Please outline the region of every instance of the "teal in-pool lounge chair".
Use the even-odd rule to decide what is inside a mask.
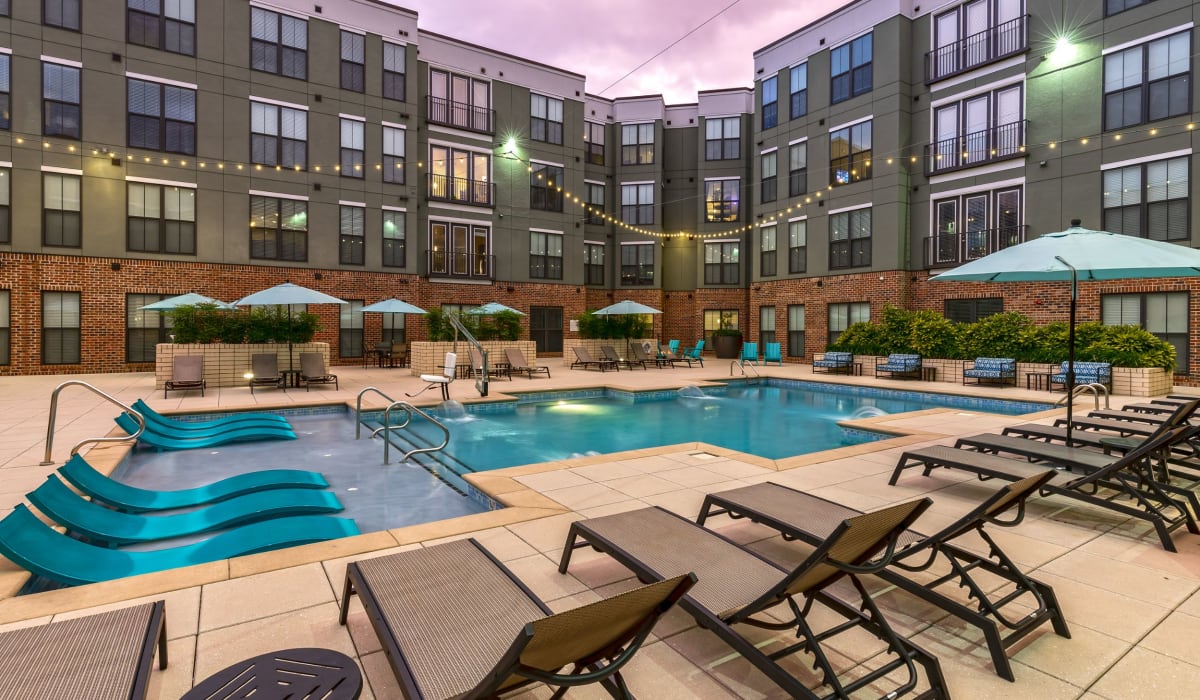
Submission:
[[[263,470],[234,475],[213,483],[180,490],[162,491],[144,489],[122,483],[98,472],[82,456],[75,454],[58,470],[58,474],[70,484],[95,501],[101,501],[118,510],[130,513],[151,512],[193,507],[228,500],[245,494],[273,489],[322,489],[330,486],[323,475],[313,471],[284,469]]]
[[[769,363],[775,363],[781,366],[783,365],[781,350],[781,343],[766,343],[765,345],[763,362],[764,366]]]
[[[264,427],[248,428],[232,428],[215,435],[199,437],[188,435],[176,430],[174,434],[164,434],[148,427],[138,438],[139,442],[161,450],[178,450],[211,447],[241,441],[255,441],[275,439],[295,440],[297,435],[289,428]],[[119,426],[132,436],[137,430],[138,424],[128,413],[122,413],[114,419]]]
[[[60,533],[44,523],[23,504],[18,504],[13,511],[0,522],[0,553],[22,568],[48,579],[67,584],[86,584],[187,566],[310,543],[357,535],[359,531],[353,520],[325,515],[306,515],[286,517],[240,526],[197,543],[150,551],[134,551],[96,546]]]
[[[169,514],[133,514],[119,512],[82,498],[53,474],[35,490],[27,494],[29,501],[43,513],[75,535],[82,536],[97,544],[117,545],[176,538],[286,516],[340,512],[344,508],[332,492],[309,489],[277,489],[251,493],[194,510]]]
[[[212,439],[224,437],[234,431],[265,431],[269,434],[282,433],[294,435],[291,426],[285,422],[273,421],[250,420],[219,426],[190,427],[185,424],[181,427],[174,423],[164,423],[161,418],[153,418],[143,413],[146,424],[146,431],[167,437],[183,439]]]
[[[162,425],[166,427],[187,430],[221,427],[235,427],[245,423],[290,427],[290,423],[284,416],[276,414],[263,412],[243,412],[231,413],[215,420],[197,421],[185,421],[157,412],[142,399],[138,399],[130,406],[136,411],[144,416],[148,424]]]

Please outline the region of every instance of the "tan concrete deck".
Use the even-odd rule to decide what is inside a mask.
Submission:
[[[770,479],[866,510],[929,493],[936,500],[921,529],[930,530],[965,511],[994,488],[942,470],[927,478],[911,472],[894,488],[885,482],[904,446],[942,442],[1025,419],[955,410],[935,410],[874,419],[879,426],[908,436],[815,455],[773,461],[694,444],[514,468],[478,476],[476,484],[510,506],[505,510],[78,588],[0,600],[0,626],[31,624],[145,598],[167,600],[171,667],[154,675],[150,698],[175,699],[195,683],[236,660],[284,647],[324,646],[358,657],[367,682],[363,698],[399,698],[396,681],[360,606],[355,602],[348,628],[338,626],[337,611],[346,561],[469,535],[477,538],[557,611],[635,586],[628,572],[603,555],[580,550],[565,577],[555,570],[569,523],[576,519],[656,504],[693,518],[705,493]],[[988,528],[1011,556],[1057,590],[1074,638],[1060,639],[1046,625],[1010,651],[1018,681],[1012,685],[993,674],[981,637],[902,593],[883,595],[884,610],[896,626],[939,657],[954,697],[1107,698],[1200,696],[1200,647],[1193,641],[1200,617],[1200,536],[1177,532],[1178,555],[1163,551],[1148,528],[1072,502],[1052,498],[1034,501],[1028,519],[1015,529]],[[65,390],[60,403],[52,466],[41,466],[51,390],[67,377],[0,377],[0,512],[7,511],[65,460],[76,441],[110,432],[115,408],[78,387]],[[644,698],[776,698],[784,694],[712,634],[696,627],[687,615],[674,610],[625,673],[633,692]],[[230,388],[161,398],[149,373],[79,376],[126,403],[142,397],[159,409],[199,410],[350,401],[367,385],[396,397],[421,385],[404,370],[336,367],[342,386],[280,392]],[[626,388],[673,387],[729,378],[729,363],[710,361],[709,368],[608,372],[571,371],[549,359],[554,378],[491,383],[492,391],[609,385]],[[713,524],[738,540],[780,556],[801,552],[756,526],[717,519]],[[880,380],[889,387],[1047,400],[1047,393]],[[24,576],[0,559],[0,595],[10,595]],[[807,365],[766,369],[771,376],[812,378]],[[90,451],[92,463],[115,463],[120,450],[106,447]],[[869,667],[873,646],[840,650]],[[452,397],[465,401],[477,395],[467,381],[453,384]],[[596,688],[570,692],[569,697],[608,697]],[[872,384],[873,378],[818,378],[823,380]],[[518,697],[547,697],[546,688],[536,688]],[[798,676],[808,673],[801,659],[791,661]],[[781,440],[804,439],[780,430]]]

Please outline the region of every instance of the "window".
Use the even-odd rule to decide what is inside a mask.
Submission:
[[[788,305],[788,312],[787,328],[788,336],[788,344],[787,353],[789,357],[803,357],[805,352],[806,309],[804,305]]]
[[[562,340],[563,332],[563,308],[559,306],[531,306],[529,318],[530,328],[530,339],[535,341],[535,348],[537,353],[561,353],[563,348]]]
[[[383,181],[388,183],[405,184],[406,180],[405,170],[406,166],[406,129],[384,126],[382,130],[383,144],[383,153],[382,176]]]
[[[365,261],[365,208],[357,206],[340,205],[340,214],[339,263],[349,265],[363,265]]]
[[[835,343],[842,332],[855,323],[870,322],[870,302],[856,302],[854,303],[834,303],[828,305],[828,333],[827,344],[831,345]]]
[[[41,359],[43,364],[78,364],[81,360],[81,329],[80,292],[42,292],[42,300]]]
[[[11,169],[7,168],[0,168],[0,244],[4,244],[11,243]]]
[[[1104,56],[1104,130],[1111,130],[1189,113],[1191,108],[1190,82],[1191,60],[1191,29]]]
[[[127,0],[127,42],[189,56],[195,56],[195,0]]]
[[[760,170],[761,174],[760,189],[761,203],[774,202],[777,198],[777,151],[770,152],[760,155]]]
[[[929,265],[949,263],[953,264],[981,257],[1022,242],[1024,232],[1021,209],[1022,187],[974,192],[950,198],[935,200],[934,205],[936,233],[926,259]]]
[[[364,304],[362,300],[351,299],[339,307],[339,357],[363,357],[363,314],[361,310]]]
[[[720,160],[731,159],[735,160],[740,158],[740,118],[736,117],[728,118],[712,118],[706,119],[706,160]]]
[[[650,164],[654,163],[654,124],[622,125],[622,165],[629,165]]]
[[[132,252],[141,252],[194,255],[196,251],[195,202],[195,189],[175,186],[129,182],[127,186],[127,249]]]
[[[170,342],[168,335],[171,325],[171,315],[151,310],[141,310],[143,306],[157,302],[169,296],[162,294],[126,294],[126,340],[125,363],[148,363],[156,361],[156,344]]]
[[[43,244],[47,246],[74,247],[81,247],[81,177],[77,175],[50,173],[43,173]]]
[[[585,242],[584,251],[585,284],[601,286],[605,284],[604,266],[605,248],[604,244]]]
[[[11,14],[10,0],[0,0],[0,16],[10,16]]]
[[[621,284],[626,286],[643,285],[652,285],[654,281],[654,258],[655,246],[652,242],[642,244],[621,244]]]
[[[129,78],[127,82],[128,124],[128,146],[191,155],[196,153],[196,90],[189,88]]]
[[[807,63],[792,67],[789,72],[790,84],[790,119],[796,119],[807,114]]]
[[[400,313],[383,313],[381,321],[381,342],[386,343],[406,343],[406,314]]]
[[[427,117],[428,121],[491,134],[493,130],[493,111],[491,107],[491,84],[486,81],[431,68]]]
[[[775,225],[760,227],[760,276],[765,277],[775,276],[777,272],[777,229]]]
[[[871,175],[872,131],[872,120],[862,122],[830,132],[830,152],[831,156],[830,175],[830,185],[837,186],[869,179]]]
[[[830,52],[831,72],[831,104],[835,104],[866,93],[872,90],[872,34],[868,34],[835,48]]]
[[[383,84],[382,91],[385,98],[401,101],[406,100],[406,46],[383,41]]]
[[[563,144],[563,100],[536,94],[531,94],[531,117],[530,136],[532,140],[556,144]]]
[[[343,30],[340,33],[340,86],[344,89],[361,93],[365,91],[365,37],[360,34]]]
[[[303,80],[307,80],[307,22],[303,19],[273,12],[257,7],[251,7],[251,69]]]
[[[777,78],[773,76],[768,78],[763,79],[761,83],[761,108],[762,130],[770,129],[776,126],[778,122]]]
[[[307,260],[307,201],[252,195],[250,199],[250,258],[302,262]]]
[[[364,138],[365,124],[361,121],[343,118],[340,121],[340,172],[343,177],[364,178],[364,159],[365,155]]]
[[[866,266],[871,265],[871,235],[872,227],[871,207],[849,211],[830,214],[830,253],[829,268],[833,269]]]
[[[1190,157],[1184,157],[1138,164],[1122,168],[1110,169],[1103,172],[1103,226],[1107,231],[1157,240],[1189,240],[1189,203]]]
[[[530,168],[530,209],[557,212],[563,212],[563,197],[562,193],[564,170],[561,166],[531,161]]]
[[[531,279],[562,279],[562,233],[530,231],[530,265],[529,274]]]
[[[640,184],[622,184],[622,219],[626,224],[641,225],[649,225],[654,223],[654,183],[644,183]]]
[[[705,284],[717,285],[722,284],[739,284],[739,243],[735,241],[719,241],[704,243],[704,278]]]
[[[807,221],[803,220],[789,221],[789,274],[805,273],[807,268]]]
[[[382,219],[383,223],[382,238],[382,265],[386,267],[406,267],[406,212],[395,210],[384,210]]]
[[[1105,325],[1132,325],[1140,327],[1172,345],[1176,353],[1176,374],[1188,374],[1190,362],[1189,347],[1189,294],[1185,292],[1169,292],[1171,293],[1113,294],[1101,296],[1101,322]]]
[[[1023,86],[1016,84],[937,107],[934,112],[934,141],[929,171],[936,172],[1018,156],[1024,152]]]
[[[430,220],[430,241],[428,253],[428,268],[430,276],[482,279],[492,279],[493,256],[490,252],[490,228],[485,225],[473,225],[461,222],[447,222]]]
[[[926,54],[926,81],[931,83],[1025,50],[1028,46],[1024,0],[968,0],[947,11],[935,15],[932,25],[934,49]]]
[[[11,311],[10,307],[11,297],[10,291],[6,290],[0,290],[0,365],[7,365],[11,364]]]
[[[599,123],[585,122],[585,132],[584,137],[587,163],[602,166],[605,164],[605,125]]]
[[[974,323],[991,315],[1003,312],[1003,299],[999,297],[991,298],[961,299],[945,299],[944,304],[944,318],[956,323]]]
[[[48,26],[58,27],[75,31],[79,31],[81,27],[80,15],[81,11],[81,0],[43,0],[43,23]]]
[[[1106,0],[1105,5],[1105,14],[1109,16],[1146,4],[1153,0]]]
[[[0,54],[0,129],[7,130],[11,129],[11,71],[10,66],[12,57],[8,54]]]
[[[605,185],[586,181],[584,185],[585,195],[586,212],[585,223],[589,224],[600,225],[604,225],[604,211],[606,206],[605,195]]]
[[[490,174],[491,157],[489,153],[430,145],[429,198],[482,206],[492,206],[494,190]]]
[[[260,102],[251,101],[251,163],[270,166],[279,165],[284,167],[305,169],[307,165],[307,111]]]
[[[740,184],[738,179],[725,179],[723,180],[706,180],[705,185],[706,195],[705,222],[734,222],[739,220],[739,194]]]
[[[704,310],[704,339],[709,346],[713,345],[714,331],[720,329],[739,329],[739,311],[732,309],[726,309],[722,310]]]
[[[807,142],[801,142],[789,145],[789,196],[804,195],[807,191]]]
[[[80,69],[72,66],[43,62],[43,135],[77,139],[81,139]]]
[[[765,353],[765,344],[776,342],[775,323],[775,306],[760,306],[759,343]]]

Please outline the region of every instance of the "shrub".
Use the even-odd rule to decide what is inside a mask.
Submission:
[[[988,316],[974,323],[961,325],[958,337],[958,356],[962,359],[972,359],[976,357],[1010,357],[1016,359],[1024,352],[1027,342],[1026,337],[1033,327],[1031,320],[1017,312],[1005,312]]]
[[[457,317],[470,334],[478,340],[519,340],[521,335],[520,315],[512,311],[504,311],[488,316],[465,314]],[[455,340],[456,332],[454,327],[439,308],[426,313],[428,325],[428,339],[432,342],[447,342]]]
[[[306,343],[311,341],[320,327],[318,315],[306,312],[293,313],[289,321],[287,310],[277,307],[257,307],[248,312],[220,309],[210,304],[182,306],[166,312],[172,322],[171,332],[175,343],[198,343],[205,344],[219,342],[236,344],[246,342],[257,343],[280,342]]]
[[[635,314],[617,315],[596,315],[591,310],[575,318],[578,322],[580,337],[587,339],[632,338],[646,338],[650,331],[650,324],[640,315]]]

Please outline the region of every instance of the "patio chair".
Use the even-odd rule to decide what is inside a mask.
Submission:
[[[531,380],[535,374],[545,373],[550,379],[550,367],[542,365],[530,365],[525,358],[522,351],[518,348],[505,348],[504,353],[506,358],[511,372],[525,373]]]
[[[4,673],[0,674],[0,697],[47,700],[74,700],[78,698],[125,698],[141,700],[147,696],[156,648],[159,668],[164,670],[169,662],[165,623],[165,601],[159,600],[95,614],[0,632],[0,656],[4,661]]]
[[[457,365],[457,354],[453,352],[447,352],[444,358],[443,373],[439,375],[427,374],[420,375],[421,380],[428,384],[419,391],[405,394],[409,397],[414,397],[428,390],[436,387],[440,389],[443,401],[449,401],[449,385],[455,381]]]
[[[963,385],[967,384],[969,379],[974,379],[978,385],[988,381],[1002,386],[1006,384],[1017,385],[1016,361],[1011,358],[978,357],[971,361],[971,367],[964,367],[963,374]]]
[[[322,384],[335,383],[335,390],[339,389],[337,374],[332,374],[327,371],[323,354],[318,352],[310,353],[300,353],[300,362],[301,366],[299,378],[308,392],[312,384]]]
[[[367,360],[374,360],[376,366],[383,367],[386,361],[388,366],[392,366],[392,343],[382,341],[375,344],[374,349],[368,353],[364,353],[364,367],[367,363]]]
[[[164,398],[167,398],[167,392],[172,390],[185,391],[195,389],[199,389],[203,398],[206,382],[203,377],[203,356],[199,355],[188,355],[173,357],[172,378],[164,383]]]
[[[702,353],[705,343],[703,339],[697,341],[695,346],[686,350],[681,357],[683,360],[687,361],[690,367],[693,361],[698,362],[702,368],[703,366],[703,360]]]
[[[670,353],[678,356],[680,352],[680,342],[678,339],[674,339],[668,341],[668,350]]]
[[[826,351],[819,360],[815,358],[812,364],[813,372],[824,371],[831,374],[843,373],[849,375],[854,371],[854,366],[855,362],[853,353],[838,351]]]
[[[765,365],[773,362],[782,367],[783,363],[781,349],[781,343],[766,343],[764,350],[763,365]]]
[[[985,524],[1012,527],[1024,520],[1026,500],[1055,475],[1051,469],[1005,486],[955,522],[928,536],[910,529],[901,534],[890,565],[877,571],[875,575],[982,630],[997,674],[1010,681],[1015,680],[1006,649],[1049,621],[1058,635],[1069,638],[1069,630],[1052,588],[1027,576],[985,531]],[[775,483],[763,483],[707,495],[696,522],[703,526],[709,518],[723,513],[735,519],[745,518],[780,532],[787,539],[798,539],[810,545],[818,546],[835,523],[862,514],[858,510]],[[954,544],[956,539],[973,533],[983,540],[982,555]],[[919,576],[936,568],[947,574],[933,578]],[[963,598],[951,594],[964,589],[969,603],[964,605]]]
[[[645,344],[633,343],[631,348],[634,361],[642,363],[644,367],[649,362],[653,362],[656,367],[660,369],[665,366],[671,366],[670,362],[664,358],[657,357],[657,355],[652,357],[649,353],[649,344],[647,341]]]
[[[566,573],[574,549],[590,546],[613,557],[644,582],[654,582],[694,569],[698,581],[679,606],[720,638],[794,698],[847,697],[868,686],[877,695],[881,685],[888,685],[888,699],[916,692],[919,681],[916,665],[922,666],[928,689],[918,697],[947,698],[947,689],[937,658],[895,633],[864,588],[857,574],[875,572],[888,564],[900,535],[930,504],[929,499],[919,499],[847,519],[836,525],[805,560],[795,567],[780,565],[755,552],[658,506],[575,522],[570,527],[559,570]],[[839,674],[827,652],[825,641],[857,627],[882,641],[886,649],[873,657],[870,671],[855,663],[849,674]],[[744,636],[737,627],[743,624],[788,633],[775,638],[787,646],[767,654],[760,639]],[[812,606],[817,602],[846,621],[818,632],[812,628]],[[803,680],[778,664],[779,659],[801,651],[807,653],[793,665],[802,669],[812,664],[816,674]],[[830,585],[845,580],[857,594],[852,603],[830,594]],[[810,685],[830,692],[821,696]],[[800,639],[789,646],[793,633]],[[837,647],[844,655],[847,646]]]
[[[1115,435],[1097,430],[1073,429],[1071,433],[1071,446],[1080,445],[1107,450],[1114,450],[1123,453],[1135,448],[1147,439],[1155,437],[1171,427],[1188,422],[1200,406],[1200,398],[1189,402],[1174,405],[1170,418],[1154,428],[1148,427],[1138,434],[1123,433]],[[1064,426],[1031,423],[1005,427],[1002,431],[1002,435],[1037,439],[1049,442],[1067,442],[1067,432]],[[1194,456],[1198,450],[1190,444],[1185,451],[1188,456]],[[1072,420],[1077,426],[1082,421]]]
[[[1078,361],[1074,363],[1075,381],[1076,386],[1091,384],[1100,384],[1106,387],[1111,394],[1112,390],[1112,368],[1111,363],[1103,362],[1084,362]],[[1049,379],[1049,388],[1052,392],[1055,386],[1059,385],[1066,389],[1066,374],[1068,369],[1069,361],[1063,361],[1058,372],[1051,375]]]
[[[254,353],[252,357],[252,376],[248,384],[253,395],[255,386],[272,386],[286,391],[284,377],[278,369],[278,360],[275,353]]]
[[[623,364],[626,368],[631,370],[635,363],[640,364],[643,369],[647,369],[643,360],[622,358],[617,352],[613,346],[609,345],[602,345],[601,351],[605,359],[615,364],[619,367]]]
[[[487,371],[488,378],[506,378],[511,380],[511,369],[508,363],[504,361],[497,362],[493,361],[489,352],[489,361]],[[472,370],[472,376],[482,376],[483,370],[483,359],[479,352],[473,347],[468,347]]]
[[[256,441],[280,439],[285,440],[298,439],[295,433],[290,427],[276,426],[234,427],[216,430],[203,434],[196,431],[176,431],[148,426],[137,438],[139,443],[152,447],[159,451],[204,448],[244,441]],[[121,413],[114,420],[120,428],[130,435],[137,433],[138,425],[135,419],[128,413]]]
[[[606,359],[598,360],[594,359],[587,348],[582,346],[574,346],[572,349],[577,359],[570,366],[571,369],[578,367],[585,369],[595,368],[603,372],[610,368],[619,370],[616,364]]]
[[[888,355],[884,363],[877,363],[875,369],[875,378],[879,377],[881,372],[887,373],[890,378],[920,379],[922,371],[922,359],[920,355],[894,353]]]
[[[599,682],[616,698],[632,698],[620,672],[640,648],[658,619],[693,586],[696,577],[684,574],[555,615],[513,573],[472,538],[355,562],[348,563],[339,620],[346,625],[351,596],[357,593],[395,673],[404,698],[426,700],[492,698],[523,685],[539,682],[561,689],[552,696],[558,699],[568,688]]]
[[[757,365],[759,361],[758,346],[758,342],[743,342],[739,360],[744,363],[748,364]]]
[[[391,366],[398,367],[404,367],[408,366],[408,343],[393,341],[390,345],[390,352]]]

